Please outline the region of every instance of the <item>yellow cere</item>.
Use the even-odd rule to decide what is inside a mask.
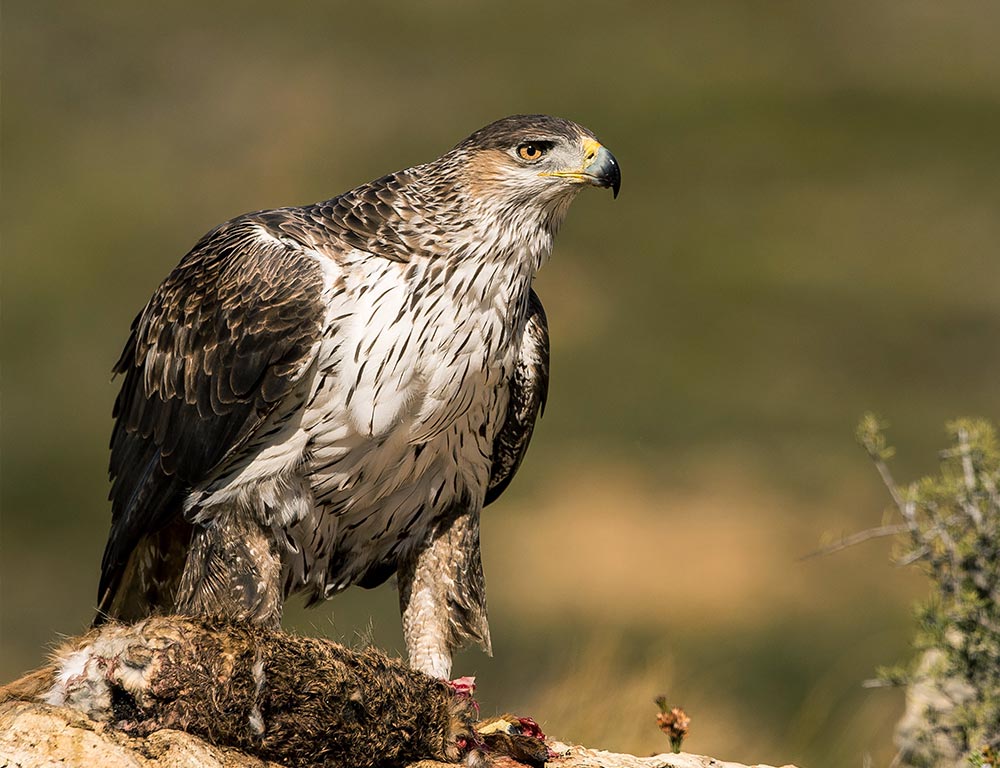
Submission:
[[[583,169],[585,169],[593,163],[602,147],[600,143],[594,139],[588,138],[583,141],[584,159]]]

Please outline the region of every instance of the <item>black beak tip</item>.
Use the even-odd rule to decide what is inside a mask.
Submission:
[[[621,185],[621,178],[620,169],[617,161],[614,161],[614,165],[609,174],[609,186],[611,187],[613,194],[613,199],[617,199]]]
[[[615,157],[606,148],[601,147],[596,159],[586,168],[587,172],[585,176],[593,186],[612,189],[613,197],[617,198],[620,190],[621,182],[620,167]]]

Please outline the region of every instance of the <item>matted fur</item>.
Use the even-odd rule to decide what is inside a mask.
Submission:
[[[259,757],[297,766],[364,767],[405,765],[419,760],[458,761],[465,746],[474,743],[475,706],[443,682],[416,671],[374,649],[355,651],[329,640],[303,637],[251,625],[234,625],[173,616],[151,618],[133,625],[108,624],[68,643],[54,655],[54,667],[38,671],[0,691],[0,699],[40,699],[51,704],[71,707],[127,733],[142,736],[163,728],[182,729],[216,745],[235,747]]]

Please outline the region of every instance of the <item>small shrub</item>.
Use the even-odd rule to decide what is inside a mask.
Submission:
[[[913,766],[995,765],[995,750],[1000,744],[1000,452],[994,427],[985,421],[963,420],[947,425],[953,444],[942,453],[940,474],[900,488],[892,478],[887,463],[894,453],[884,437],[883,425],[871,414],[865,416],[858,427],[858,438],[876,464],[902,519],[900,562],[916,564],[927,572],[932,582],[932,595],[919,608],[915,663],[883,672],[885,680],[907,685],[907,709],[897,728],[896,738],[902,764]]]

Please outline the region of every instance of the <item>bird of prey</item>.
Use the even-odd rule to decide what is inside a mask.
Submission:
[[[453,650],[472,640],[491,651],[479,541],[480,510],[502,494],[520,465],[548,390],[549,342],[545,314],[531,285],[573,198],[587,184],[619,191],[620,166],[589,130],[566,119],[526,114],[500,120],[480,129],[436,160],[382,177],[322,203],[242,214],[206,234],[165,279],[136,319],[114,372],[124,377],[115,405],[110,460],[112,523],[102,565],[97,619],[134,620],[158,611],[279,625],[284,597],[304,590],[312,603],[354,585],[372,587],[397,574],[405,639],[411,666],[441,678],[449,676]]]

